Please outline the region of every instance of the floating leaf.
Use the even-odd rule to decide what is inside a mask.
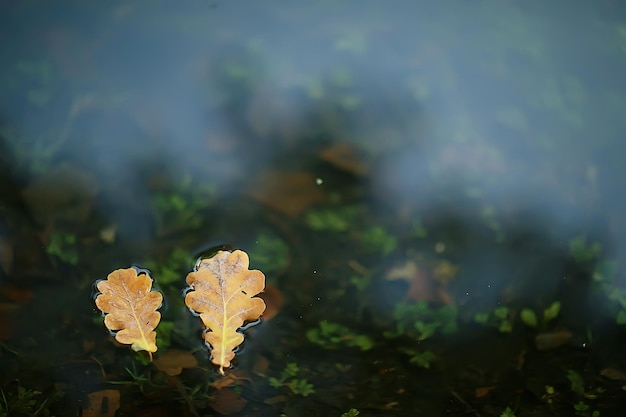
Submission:
[[[150,276],[144,273],[138,274],[134,268],[116,270],[109,274],[106,280],[99,281],[96,286],[100,293],[95,300],[96,306],[106,315],[104,321],[106,327],[116,333],[115,338],[119,343],[130,344],[134,351],[147,351],[152,359],[152,353],[157,351],[155,329],[160,320],[160,314],[157,310],[161,305],[163,298],[160,292],[151,291],[152,283]]]
[[[243,333],[238,332],[244,323],[257,320],[264,311],[266,306],[262,299],[254,296],[260,293],[265,288],[265,277],[260,270],[249,270],[249,258],[245,252],[237,250],[233,252],[221,251],[211,258],[204,259],[198,264],[194,271],[187,275],[186,282],[191,287],[185,298],[186,305],[192,310],[199,314],[202,321],[207,330],[204,335],[205,341],[210,345],[212,352],[212,362],[219,367],[219,372],[224,375],[223,368],[228,367],[235,355],[233,349],[240,345],[244,339]]]

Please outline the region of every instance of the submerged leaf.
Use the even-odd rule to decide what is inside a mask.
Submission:
[[[185,297],[185,303],[192,310],[199,314],[202,321],[207,330],[203,337],[212,349],[212,362],[219,367],[220,374],[224,375],[223,368],[228,368],[235,355],[233,350],[243,342],[245,336],[238,331],[244,323],[257,320],[264,311],[266,306],[262,299],[254,296],[260,293],[265,288],[265,276],[260,270],[249,270],[249,258],[245,252],[238,250],[233,252],[221,251],[211,258],[202,260],[194,272],[189,273],[186,280],[191,289]]]
[[[198,367],[198,362],[191,352],[189,352],[177,349],[171,349],[166,352],[154,360],[154,364],[158,369],[171,376],[179,375],[183,369]]]
[[[106,315],[104,321],[106,327],[116,333],[115,338],[119,343],[130,344],[134,351],[147,351],[150,355],[157,350],[155,329],[160,320],[160,314],[157,310],[161,305],[163,298],[160,292],[151,291],[152,283],[150,276],[144,273],[138,275],[134,268],[116,270],[109,274],[107,279],[97,283],[97,288],[100,292],[95,301],[97,307]]]
[[[83,410],[82,417],[114,417],[117,411],[120,407],[120,392],[117,390],[106,389],[101,391],[93,392],[87,395],[87,402]]]
[[[316,177],[307,172],[275,171],[267,171],[258,176],[253,183],[249,193],[253,199],[270,208],[294,218],[311,206],[322,202],[327,198],[322,188],[316,183]]]

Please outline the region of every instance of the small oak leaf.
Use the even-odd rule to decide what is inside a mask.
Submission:
[[[106,280],[102,280],[97,283],[97,288],[100,292],[95,301],[96,306],[105,314],[104,324],[110,331],[115,332],[115,339],[121,344],[130,344],[134,351],[147,351],[152,359],[152,353],[157,351],[155,329],[159,322],[161,316],[157,309],[161,306],[163,298],[161,292],[151,291],[152,281],[149,275],[142,273],[138,275],[134,268],[116,270],[109,274]]]
[[[204,334],[204,339],[210,346],[213,363],[219,366],[219,372],[224,376],[224,368],[228,368],[235,355],[233,350],[243,342],[245,336],[238,331],[245,323],[257,320],[264,311],[266,306],[263,300],[255,295],[259,294],[265,288],[265,276],[260,270],[249,270],[249,259],[247,254],[239,249],[233,252],[221,251],[211,258],[204,259],[198,264],[194,271],[187,275],[186,281],[190,288],[185,298],[186,305],[198,314],[207,330]]]

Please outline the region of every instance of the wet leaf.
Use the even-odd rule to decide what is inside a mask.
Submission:
[[[116,333],[115,338],[119,343],[130,344],[134,351],[147,351],[150,355],[157,350],[155,329],[160,320],[160,314],[157,310],[161,305],[163,298],[160,292],[151,291],[152,281],[149,275],[143,273],[138,275],[136,270],[132,268],[116,270],[109,274],[107,279],[97,283],[97,287],[100,292],[95,301],[97,307],[106,315],[104,321],[106,327]]]
[[[83,410],[82,417],[114,417],[116,412],[120,406],[120,392],[117,390],[103,390],[88,394],[86,407]]]
[[[278,288],[267,285],[265,290],[258,296],[263,299],[266,305],[266,309],[263,314],[264,320],[269,320],[277,315],[280,311],[284,303],[284,298],[281,291]]]
[[[485,387],[480,387],[475,389],[475,398],[482,398],[486,396],[497,387],[493,386],[487,386]]]
[[[235,414],[243,410],[248,401],[240,396],[234,389],[220,389],[214,394],[210,403],[211,408],[220,414],[225,415]]]
[[[573,335],[570,331],[564,330],[554,332],[542,333],[538,334],[535,338],[535,345],[538,351],[542,351],[553,350],[565,345],[572,339]]]
[[[265,288],[265,277],[261,271],[248,269],[249,265],[248,255],[244,251],[237,250],[233,252],[221,251],[211,258],[203,259],[194,271],[187,275],[186,281],[191,290],[186,294],[185,303],[189,308],[199,314],[202,321],[207,330],[204,334],[205,341],[210,345],[212,354],[212,362],[219,367],[219,372],[224,376],[224,368],[229,367],[235,355],[233,350],[243,342],[245,336],[238,331],[245,322],[251,322],[257,320],[264,311],[266,306],[262,299],[254,296],[260,293]]]
[[[304,172],[268,171],[261,175],[258,180],[254,183],[249,193],[254,199],[276,211],[283,213],[289,216],[295,217],[310,206],[325,201],[325,195],[322,189],[316,183],[316,178],[311,174]]]
[[[545,322],[547,322],[557,317],[560,311],[561,304],[557,301],[554,301],[549,307],[544,310],[543,314],[543,318]]]
[[[535,312],[530,309],[526,308],[521,311],[520,317],[523,323],[530,327],[537,327],[538,325],[538,321]]]
[[[611,380],[618,381],[626,381],[626,372],[613,368],[605,368],[600,371],[600,375]]]
[[[370,168],[362,155],[358,154],[357,150],[349,143],[338,143],[324,149],[320,152],[320,158],[341,170],[360,176],[365,176],[370,172]]]
[[[190,352],[176,349],[171,349],[166,352],[159,355],[159,357],[154,360],[154,364],[158,369],[171,376],[179,375],[183,369],[195,368],[199,365],[195,357]]]
[[[22,197],[29,212],[38,224],[45,226],[52,226],[57,223],[72,224],[82,224],[87,218],[91,211],[92,199],[99,191],[98,183],[91,173],[77,168],[63,165],[57,168],[52,169],[34,179],[22,192]]]
[[[251,383],[253,382],[246,370],[236,369],[226,375],[222,378],[216,379],[208,385],[218,390],[228,387],[232,387],[241,386],[247,383]]]

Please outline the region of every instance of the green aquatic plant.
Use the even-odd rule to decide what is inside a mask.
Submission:
[[[305,222],[311,229],[320,231],[343,232],[349,230],[353,224],[360,211],[358,207],[351,206],[347,207],[327,208],[310,209],[305,216]]]
[[[60,138],[52,141],[44,135],[35,139],[31,137],[26,133],[13,127],[2,127],[0,130],[0,138],[7,146],[12,158],[14,165],[34,174],[44,174],[50,170],[58,149],[64,138]]]
[[[176,248],[164,262],[159,262],[152,260],[147,260],[143,265],[152,272],[152,276],[160,286],[168,286],[180,283],[181,279],[189,272],[191,266],[195,263],[195,259],[190,254],[187,250],[180,248]]]
[[[570,387],[571,391],[578,395],[587,399],[593,400],[597,398],[599,394],[603,393],[605,390],[602,388],[598,388],[591,390],[586,390],[586,385],[582,376],[576,370],[568,369],[567,372],[567,378],[570,382]]]
[[[107,381],[108,384],[129,386],[136,387],[142,394],[146,395],[162,389],[166,386],[168,382],[164,373],[160,371],[152,373],[152,371],[156,369],[147,356],[136,353],[132,359],[130,366],[125,366],[123,367],[128,377],[121,380],[111,380]]]
[[[430,369],[430,364],[431,366],[432,361],[436,359],[436,355],[431,351],[428,350],[424,351],[419,351],[412,349],[407,348],[405,349],[401,349],[401,351],[409,356],[410,358],[409,362],[418,366],[426,369]]]
[[[158,233],[162,235],[170,232],[196,228],[202,224],[203,218],[202,211],[206,209],[215,199],[217,192],[216,187],[210,184],[202,183],[193,180],[192,175],[185,175],[169,189],[156,191],[152,197],[153,212]]]
[[[365,250],[370,252],[381,253],[382,255],[386,255],[392,252],[397,246],[397,239],[381,226],[374,225],[369,227],[364,230],[360,237],[361,242]]]
[[[357,347],[363,351],[370,350],[374,345],[373,340],[368,336],[355,333],[345,326],[324,320],[319,322],[318,327],[310,329],[306,332],[306,336],[309,341],[328,349],[336,349],[342,347]]]
[[[159,350],[164,351],[170,347],[171,343],[171,336],[173,331],[175,327],[174,322],[170,321],[162,320],[159,325],[155,330],[157,335],[156,343]]]
[[[495,241],[500,243],[504,241],[505,237],[504,231],[502,226],[500,222],[497,218],[496,213],[494,207],[489,205],[485,205],[481,211],[481,215],[482,219],[486,226],[494,232],[496,237]]]
[[[428,236],[428,232],[420,218],[416,218],[413,222],[412,228],[414,236],[421,239],[421,238],[425,238]]]
[[[316,393],[313,385],[309,383],[306,379],[294,379],[290,381],[285,385],[295,394],[300,396],[306,397],[310,395]]]
[[[503,411],[505,412],[501,413],[500,417],[516,417],[516,415],[513,410],[509,407],[508,407]]]
[[[359,415],[360,413],[357,409],[351,408],[351,409],[344,413],[342,413],[341,417],[355,417]]]
[[[56,256],[62,261],[75,266],[78,262],[77,237],[73,234],[62,232],[54,232],[50,238],[46,250],[48,254]]]
[[[613,288],[608,295],[610,299],[617,302],[618,306],[618,311],[616,314],[616,323],[619,325],[626,325],[626,290],[618,288]]]
[[[593,272],[592,276],[594,283],[605,284],[611,286],[611,288],[618,274],[618,269],[619,265],[618,262],[613,260],[604,259],[598,262]]]
[[[559,301],[555,301],[548,307],[544,309],[542,313],[541,320],[539,320],[536,313],[532,309],[528,308],[524,308],[520,313],[520,318],[525,325],[535,328],[540,327],[546,327],[548,323],[557,317],[560,311],[561,305]]]
[[[270,233],[262,233],[257,236],[255,245],[248,251],[251,261],[253,260],[252,266],[267,273],[277,271],[286,267],[289,262],[289,248],[286,242],[278,236]]]
[[[598,259],[602,251],[602,246],[599,242],[588,243],[586,236],[581,235],[570,239],[568,243],[570,254],[578,263],[583,264],[589,263]]]
[[[286,365],[279,378],[271,377],[267,380],[272,387],[279,389],[285,387],[289,389],[294,394],[306,397],[315,393],[314,386],[305,379],[303,378],[297,378],[300,372],[299,366],[295,363],[291,362]]]
[[[488,313],[479,313],[475,314],[474,319],[475,322],[486,326],[493,327],[497,328],[500,333],[510,333],[513,327],[509,308],[505,306],[500,306],[495,308],[492,312]]]
[[[349,280],[350,284],[354,286],[359,292],[365,291],[371,284],[373,279],[371,274],[366,273],[364,274],[355,274],[350,276]]]
[[[456,332],[458,327],[457,322],[458,309],[454,304],[446,305],[436,308],[432,307],[425,301],[421,301],[410,303],[404,302],[398,303],[395,307],[393,315],[396,325],[395,330],[385,332],[384,336],[388,338],[394,338],[402,335],[406,335],[420,341],[424,340],[429,338],[437,333],[444,334],[450,334]]]
[[[556,397],[556,391],[553,385],[546,385],[545,388],[545,392],[542,397],[542,399],[544,399],[548,405],[552,405],[554,401],[553,402],[555,395]]]
[[[583,401],[579,401],[579,402],[573,405],[574,411],[575,411],[575,415],[581,417],[600,417],[600,411],[596,410],[592,410],[590,406],[584,402]]]
[[[32,417],[51,417],[50,411],[47,407],[48,403],[48,398],[42,398],[41,393],[27,389],[21,386],[17,386],[15,392],[6,392],[2,389],[0,389],[1,400],[0,405],[0,417],[18,417],[25,416]]]

